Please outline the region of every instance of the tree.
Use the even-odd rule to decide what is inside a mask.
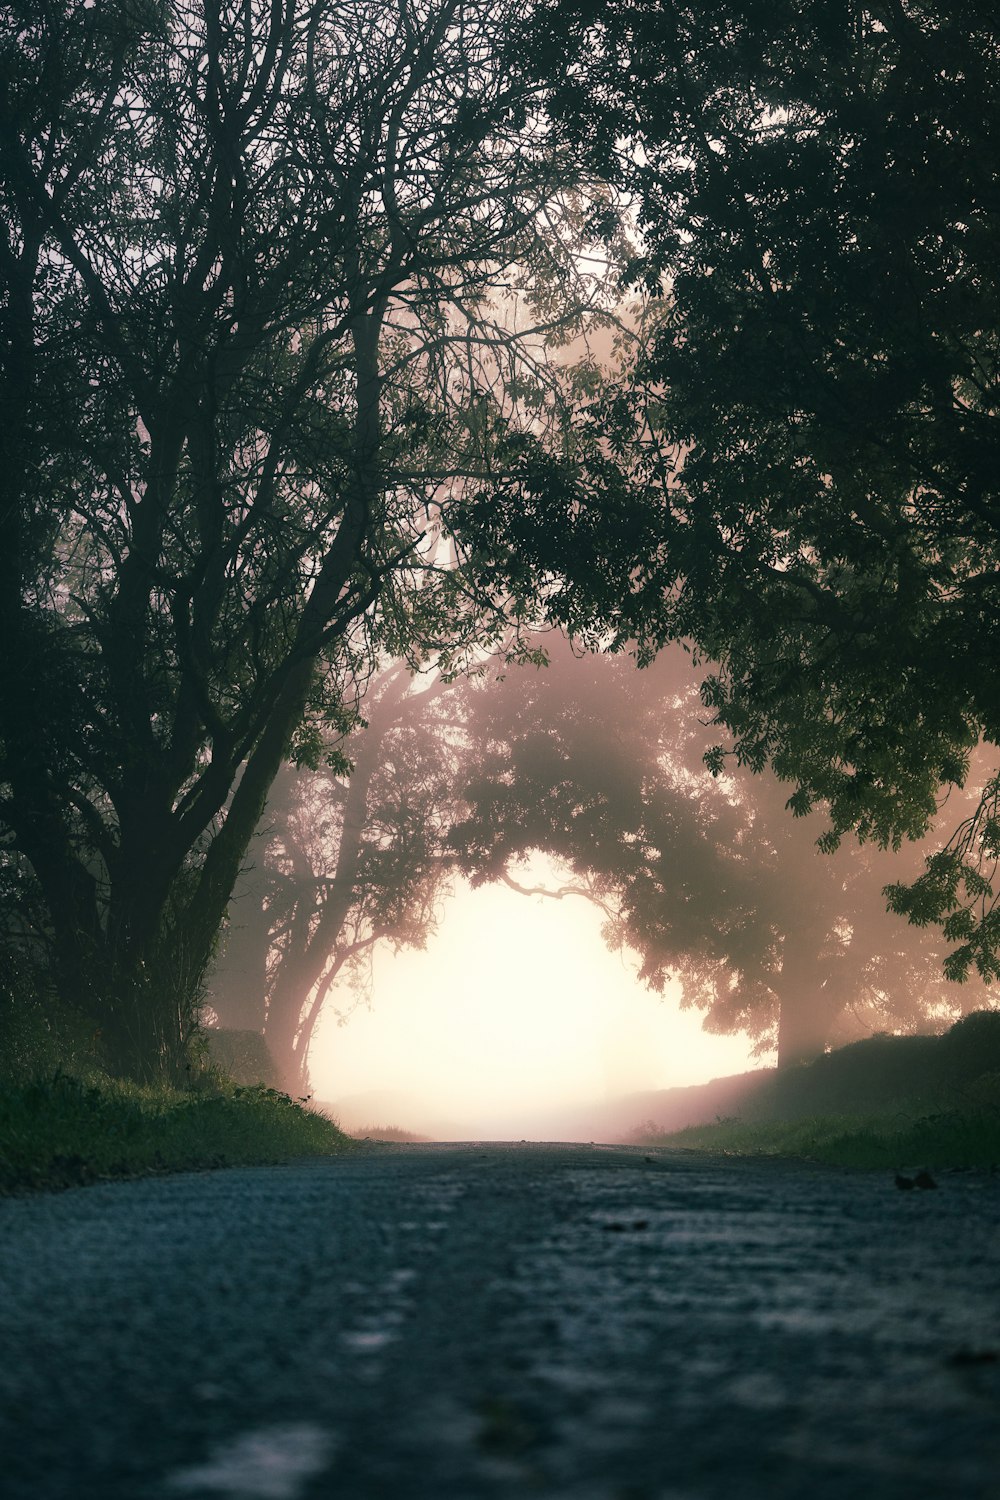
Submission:
[[[441,700],[458,691],[437,672],[414,677],[402,662],[385,668],[370,686],[363,705],[365,724],[350,740],[350,774],[323,765],[316,770],[285,766],[276,781],[255,840],[252,861],[236,885],[221,950],[208,981],[208,1001],[223,1026],[262,1031],[285,1088],[301,1096],[309,1091],[308,1060],[310,1043],[323,1008],[349,985],[357,998],[367,985],[370,958],[378,943],[423,947],[456,864],[445,837],[455,818],[459,788],[456,735]]]
[[[0,69],[3,504],[0,510],[0,817],[4,838],[32,884],[62,1001],[98,1028],[107,1065],[140,1076],[181,1072],[205,967],[269,789],[283,761],[320,755],[325,722],[349,728],[353,690],[374,653],[440,651],[448,671],[532,602],[528,590],[506,600],[436,544],[453,493],[470,484],[487,496],[519,440],[537,447],[562,426],[571,375],[548,362],[544,342],[577,331],[600,290],[571,253],[581,211],[571,162],[504,53],[516,31],[515,8],[468,1],[200,0],[183,5],[167,0],[19,0],[7,8]]]
[[[536,56],[550,85],[549,110],[573,129],[582,154],[633,199],[644,247],[627,274],[659,303],[659,327],[631,388],[605,393],[603,419],[614,418],[622,451],[632,430],[633,533],[648,539],[641,569],[620,574],[610,602],[606,578],[581,556],[570,611],[638,642],[645,657],[668,639],[689,639],[718,665],[704,690],[741,763],[795,783],[792,810],[828,809],[830,848],[849,830],[888,846],[923,834],[935,814],[941,787],[963,782],[976,740],[1000,743],[1000,680],[991,662],[1000,588],[998,529],[1000,291],[997,229],[1000,73],[996,7],[974,0],[733,0],[720,6],[689,0],[556,0],[539,12]],[[988,780],[979,808],[915,883],[893,888],[892,901],[916,923],[943,922],[950,975],[999,973],[1000,922],[992,874],[1000,848],[999,782]],[[520,567],[545,558],[551,501],[529,480]],[[605,451],[590,472],[607,476]]]
[[[847,846],[832,858],[816,852],[814,819],[791,820],[784,806],[787,792],[773,776],[734,772],[714,779],[702,761],[715,731],[701,721],[696,675],[686,654],[671,647],[643,674],[627,658],[576,654],[565,639],[551,634],[534,642],[549,660],[543,670],[484,668],[478,676],[449,683],[438,674],[410,675],[401,663],[384,670],[363,705],[366,724],[348,740],[354,773],[284,769],[275,786],[233,903],[223,950],[210,979],[209,1002],[222,1025],[257,1028],[267,1039],[287,1088],[308,1093],[308,1046],[323,1006],[337,1004],[343,1017],[368,982],[367,960],[380,942],[421,947],[443,911],[453,878],[505,883],[527,894],[588,899],[604,911],[607,943],[638,955],[639,978],[660,991],[670,976],[680,981],[684,1005],[704,1011],[706,1027],[717,1032],[747,1031],[762,1052],[776,1048],[782,1066],[877,1029],[910,1030],[936,1025],[976,998],[942,981],[940,946],[885,911],[881,887],[919,867],[920,847],[907,856]],[[540,850],[566,873],[556,886],[526,884],[523,864]]]
[[[673,646],[641,674],[626,658],[575,655],[566,642],[549,639],[550,667],[545,671],[517,670],[499,684],[481,679],[463,687],[468,754],[463,793],[468,809],[449,835],[461,867],[476,883],[503,880],[522,888],[516,865],[537,849],[553,856],[570,871],[569,884],[549,893],[584,895],[604,908],[608,943],[639,953],[639,977],[658,990],[669,976],[680,980],[684,1004],[704,1011],[708,1030],[749,1032],[763,1052],[776,1046],[781,1067],[877,1029],[921,1029],[960,1009],[956,988],[942,980],[940,946],[885,910],[881,887],[918,869],[923,849],[898,855],[854,846],[829,857],[816,850],[814,819],[792,820],[785,809],[787,792],[773,776],[735,770],[715,779],[703,763],[714,732],[699,716],[698,679],[687,654]]]

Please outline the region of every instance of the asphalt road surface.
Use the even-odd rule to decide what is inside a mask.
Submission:
[[[936,1190],[897,1191],[890,1174],[861,1174],[631,1147],[494,1145],[373,1147],[334,1161],[101,1186],[0,1202],[0,1495],[35,1500],[509,1500],[998,1500],[1000,1491],[1000,1176],[947,1173]]]

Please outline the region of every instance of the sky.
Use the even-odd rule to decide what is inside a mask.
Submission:
[[[698,1013],[681,1011],[676,990],[658,996],[637,981],[634,960],[608,951],[600,935],[601,912],[584,900],[525,897],[504,887],[462,887],[445,907],[439,932],[422,951],[380,952],[375,959],[371,1002],[338,1025],[333,1003],[320,1023],[311,1052],[311,1073],[316,1099],[330,1102],[345,1128],[391,1124],[441,1138],[522,1138],[548,1134],[556,1123],[566,1138],[591,1134],[587,1111],[617,1095],[702,1082],[757,1066],[745,1036],[721,1037],[704,1034]]]

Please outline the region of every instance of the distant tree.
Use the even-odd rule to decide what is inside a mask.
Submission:
[[[554,0],[540,9],[534,58],[550,85],[549,109],[575,133],[581,155],[632,196],[644,246],[626,275],[660,302],[659,326],[631,388],[605,393],[602,420],[617,423],[621,454],[638,432],[638,451],[622,461],[636,492],[632,534],[645,537],[643,567],[609,576],[584,549],[562,613],[640,641],[646,655],[668,638],[693,640],[718,665],[705,691],[742,764],[794,783],[793,809],[826,808],[831,847],[847,830],[889,846],[927,831],[943,784],[962,783],[975,742],[1000,743],[1000,679],[991,662],[1000,594],[1000,257],[997,162],[1000,158],[1000,19],[986,0],[729,0],[721,5],[693,0]],[[978,809],[918,880],[894,885],[892,903],[917,923],[943,923],[949,975],[1000,973],[1000,914],[993,872],[1000,849],[1000,781],[988,779]],[[547,560],[553,513],[572,485],[567,475],[541,482],[541,464],[515,499],[520,570]],[[589,468],[630,512],[608,470],[607,444]],[[501,517],[484,518],[484,535],[503,533]]]
[[[715,732],[700,712],[696,674],[686,653],[672,647],[642,674],[626,658],[576,654],[560,636],[537,639],[550,658],[543,671],[522,667],[450,683],[431,672],[415,679],[398,663],[377,677],[362,708],[367,723],[346,742],[356,768],[349,777],[328,767],[281,771],[254,842],[252,858],[236,889],[221,955],[210,977],[208,999],[219,1023],[262,1031],[289,1090],[308,1093],[308,1046],[325,1006],[347,1015],[368,982],[367,962],[379,943],[421,947],[443,914],[455,878],[502,883],[527,894],[587,899],[604,911],[606,941],[638,955],[639,979],[660,991],[670,976],[680,981],[684,1005],[703,1011],[708,1030],[749,1033],[762,1053],[775,1047],[782,1066],[872,1031],[933,1029],[982,998],[978,986],[963,990],[941,978],[941,946],[884,909],[883,886],[920,868],[922,846],[897,854],[849,845],[831,857],[816,851],[814,819],[792,820],[785,809],[787,791],[772,775],[735,771],[715,779],[703,763]],[[566,873],[556,885],[526,884],[525,863],[542,851]]]
[[[511,63],[518,9],[470,0],[194,0],[17,0],[6,8],[0,51],[0,455],[5,495],[0,510],[0,837],[31,881],[62,1002],[91,1023],[109,1067],[138,1076],[179,1073],[220,922],[279,766],[322,756],[326,724],[348,728],[353,686],[373,655],[441,651],[447,670],[538,602],[537,580],[502,594],[502,577],[470,572],[460,540],[446,556],[431,544],[456,492],[471,485],[485,502],[521,445],[536,450],[562,431],[574,376],[548,359],[544,343],[575,333],[601,290],[575,254],[585,200],[573,195],[580,174]]]
[[[286,1088],[300,1095],[309,1093],[308,1050],[324,1006],[339,1003],[343,1015],[365,990],[373,951],[378,944],[424,947],[456,865],[445,838],[455,817],[458,786],[456,737],[441,702],[450,685],[438,672],[414,678],[402,662],[381,671],[371,685],[363,705],[365,724],[350,740],[351,771],[284,767],[276,781],[252,848],[252,860],[236,885],[221,949],[208,980],[207,998],[218,1022],[227,1027],[252,1027],[263,1033]]]
[[[570,870],[569,884],[548,893],[585,895],[605,908],[607,941],[639,952],[640,978],[659,990],[670,975],[680,980],[684,1004],[704,1011],[708,1030],[747,1031],[764,1051],[776,1046],[781,1066],[876,1029],[920,1029],[937,1024],[976,1001],[978,991],[962,992],[941,977],[941,947],[885,909],[882,886],[920,866],[920,851],[894,854],[846,845],[833,857],[816,851],[814,819],[792,820],[786,811],[787,790],[770,775],[734,770],[716,780],[703,763],[715,731],[699,717],[698,678],[686,653],[673,647],[641,674],[628,659],[574,655],[565,643],[553,642],[548,670],[518,669],[499,683],[483,679],[464,686],[468,762],[463,791],[469,809],[450,834],[461,866],[475,884],[502,880],[522,889],[517,862],[539,849]]]

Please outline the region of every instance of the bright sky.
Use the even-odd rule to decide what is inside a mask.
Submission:
[[[440,1137],[519,1138],[553,1134],[545,1111],[600,1103],[621,1094],[701,1082],[755,1066],[746,1037],[715,1037],[702,1032],[699,1014],[680,1011],[676,993],[653,994],[636,980],[634,965],[607,950],[600,935],[601,913],[583,899],[526,898],[504,887],[462,888],[445,909],[439,933],[424,950],[377,954],[371,1007],[358,1009],[344,1025],[338,1025],[330,1007],[311,1050],[311,1074],[316,1098],[334,1104],[345,1127],[393,1124]],[[577,1132],[587,1137],[597,1132],[586,1123]]]

